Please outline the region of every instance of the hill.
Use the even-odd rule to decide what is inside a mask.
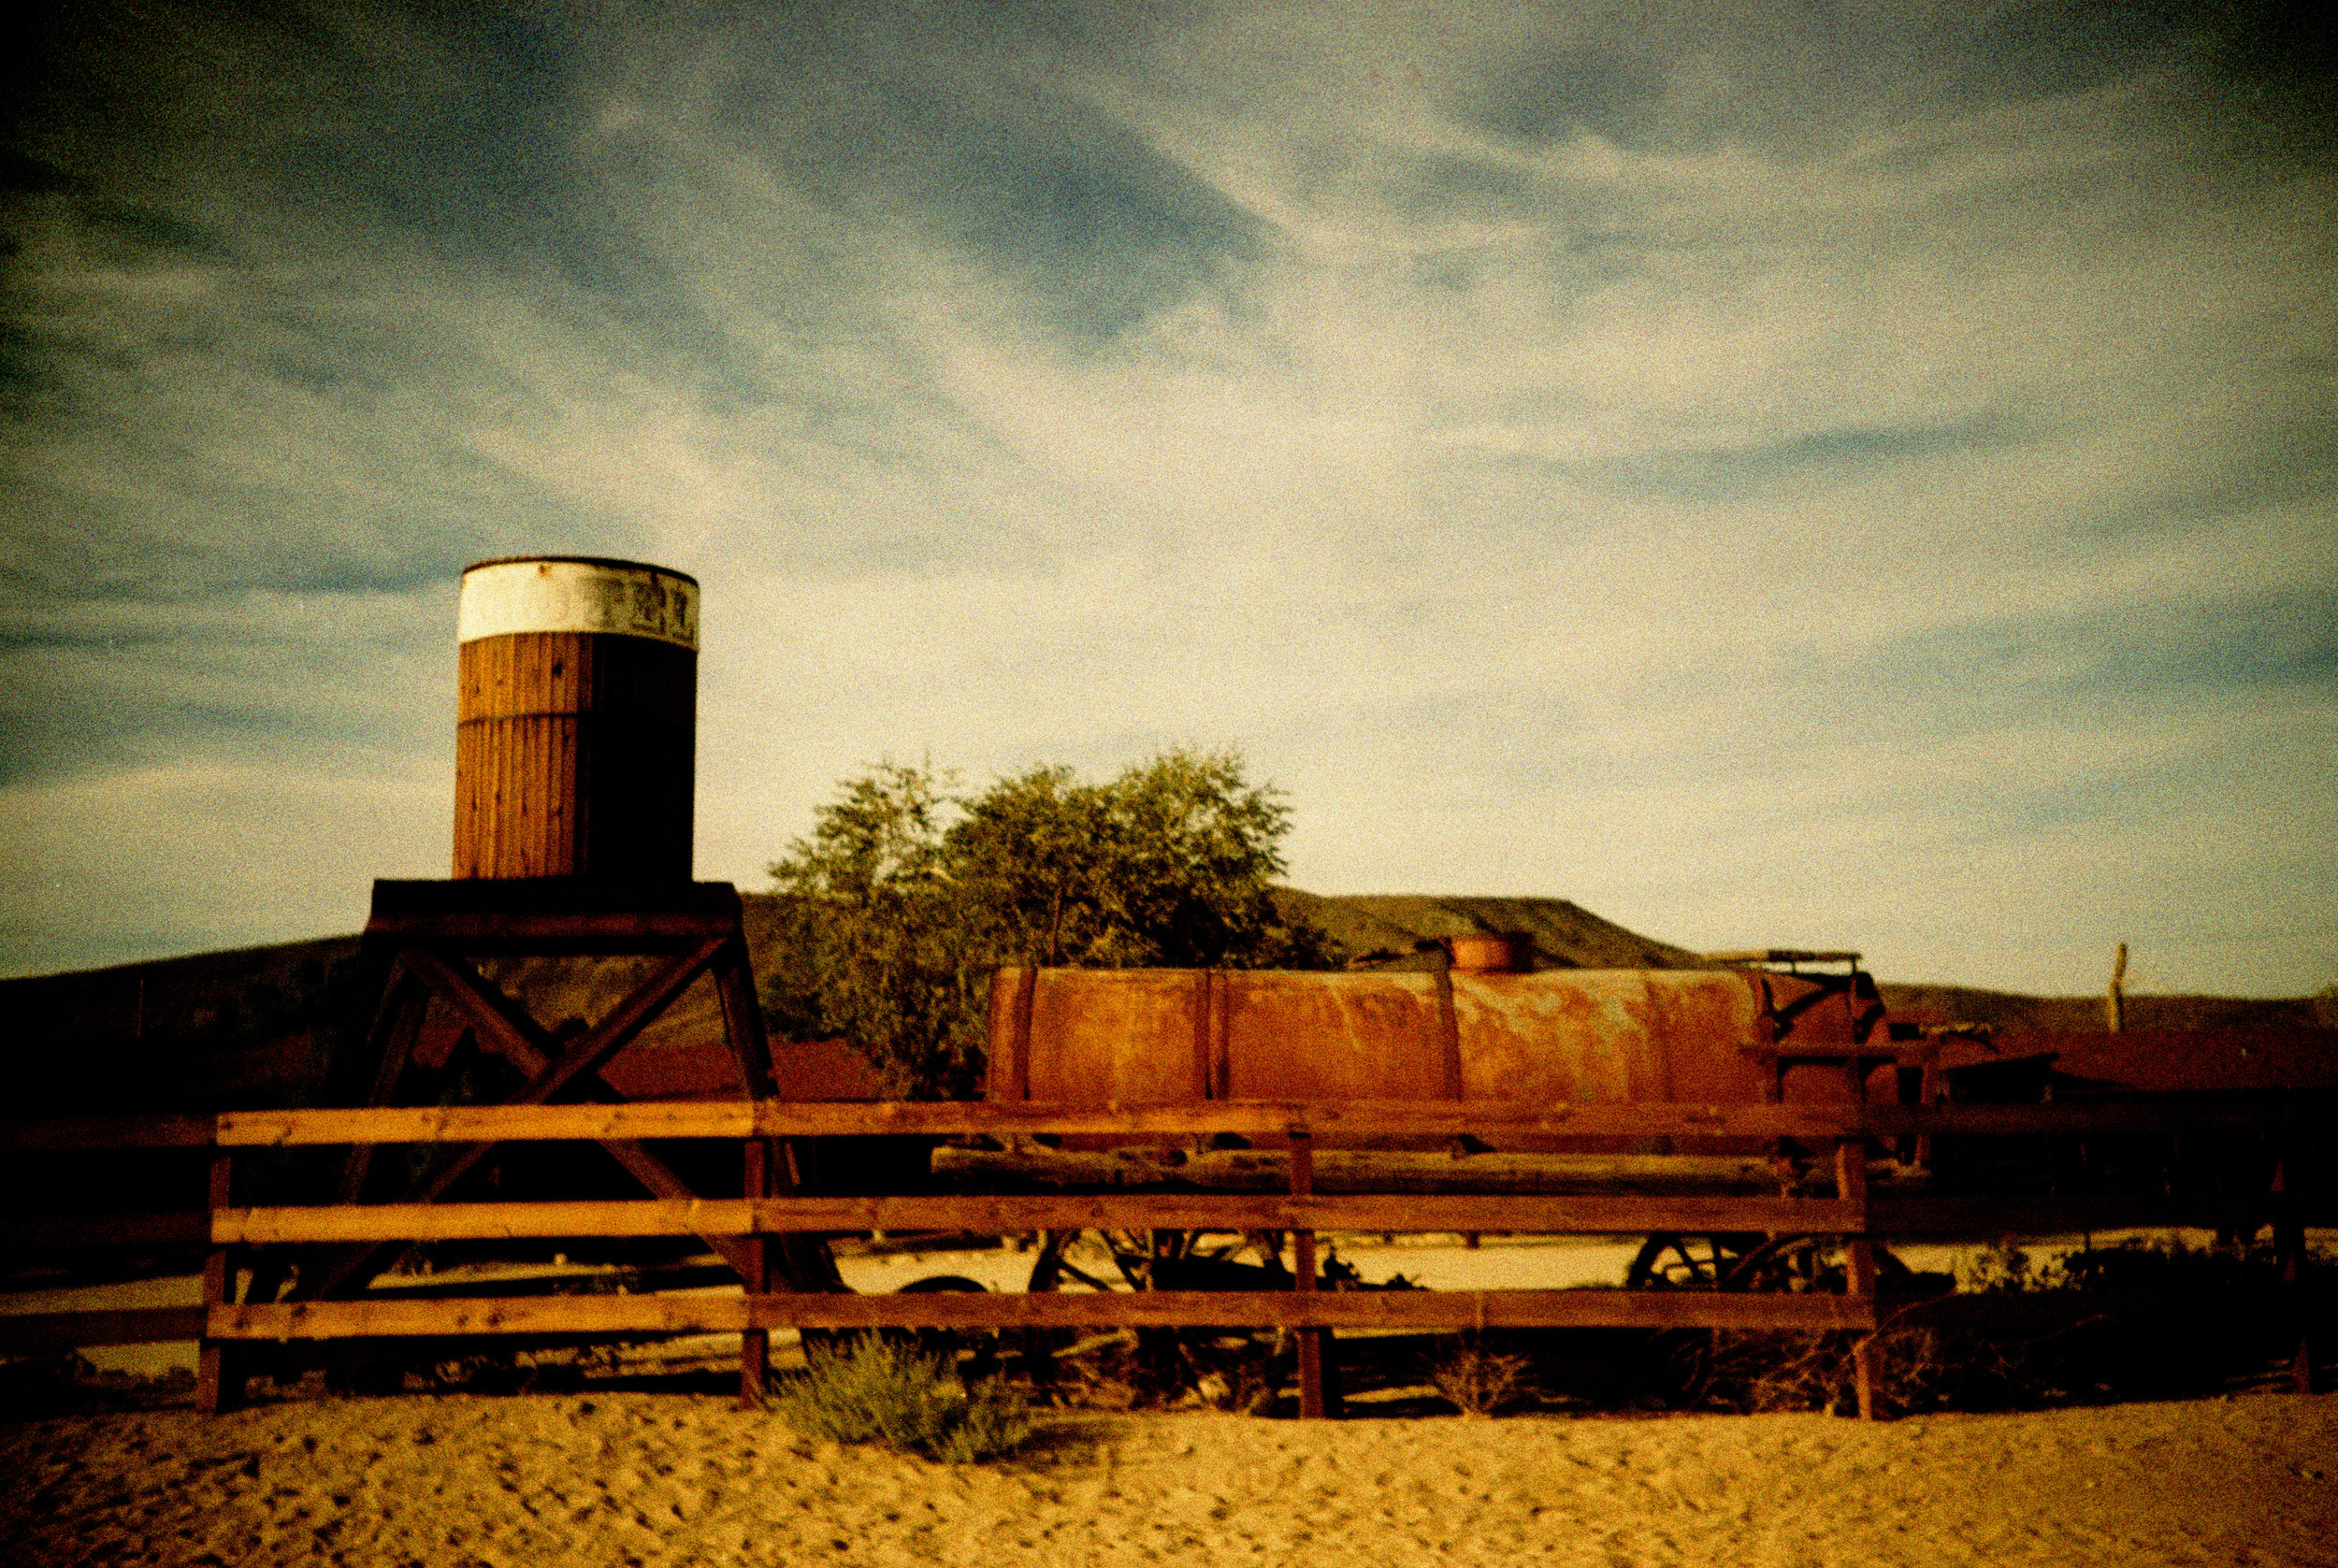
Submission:
[[[1534,942],[1535,968],[1692,968],[1703,965],[1699,955],[1633,932],[1565,900],[1540,898],[1434,897],[1406,895],[1321,896],[1292,888],[1276,888],[1275,898],[1286,919],[1303,915],[1328,932],[1355,959],[1408,955],[1425,938],[1525,933]]]

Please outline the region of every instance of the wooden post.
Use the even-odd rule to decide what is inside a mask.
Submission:
[[[1840,1139],[1836,1150],[1838,1198],[1844,1203],[1858,1206],[1860,1232],[1844,1236],[1847,1296],[1871,1300],[1875,1293],[1876,1271],[1872,1242],[1865,1233],[1868,1197],[1867,1155],[1863,1138]],[[1853,1346],[1855,1385],[1859,1417],[1865,1420],[1877,1419],[1875,1345],[1873,1333],[1863,1334]]]
[[[1321,1418],[1325,1413],[1322,1330],[1301,1328],[1297,1339],[1297,1369],[1300,1417],[1306,1419]],[[1289,1183],[1292,1197],[1306,1197],[1312,1192],[1312,1145],[1310,1129],[1295,1128],[1290,1133]],[[1311,1294],[1319,1287],[1315,1233],[1310,1229],[1293,1231],[1295,1260],[1295,1291]]]
[[[2123,942],[2117,944],[2113,972],[2104,999],[2106,1029],[2112,1033],[2124,1032],[2124,996],[2123,984],[2129,957],[2128,945]]]
[[[2294,1393],[2308,1394],[2314,1392],[2306,1282],[2303,1227],[2300,1205],[2288,1189],[2287,1168],[2294,1149],[2284,1148],[2271,1185],[2274,1246],[2281,1270],[2282,1308],[2295,1328],[2297,1337],[2291,1361],[2291,1387]]]
[[[199,1343],[195,1404],[201,1413],[216,1415],[241,1403],[240,1347],[209,1338],[207,1332]],[[203,1277],[203,1303],[207,1309],[230,1302],[235,1284],[234,1249],[215,1244],[208,1254]],[[213,1213],[231,1207],[233,1195],[233,1155],[224,1151],[216,1154],[210,1164],[207,1206]]]
[[[743,1332],[738,1407],[743,1411],[761,1409],[769,1388],[769,1330],[752,1327]],[[772,1197],[773,1150],[770,1139],[751,1138],[745,1141],[743,1155],[743,1196],[751,1201]],[[758,1234],[746,1238],[745,1292],[753,1297],[771,1293],[771,1245],[767,1237]]]

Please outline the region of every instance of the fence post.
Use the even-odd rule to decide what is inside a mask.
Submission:
[[[1855,1206],[1855,1231],[1843,1237],[1846,1264],[1846,1296],[1872,1302],[1875,1292],[1876,1271],[1872,1241],[1866,1235],[1868,1198],[1867,1154],[1864,1137],[1839,1139],[1836,1149],[1838,1200]],[[1870,1331],[1860,1336],[1853,1345],[1854,1379],[1859,1417],[1864,1420],[1877,1419],[1875,1335]]]
[[[195,1404],[201,1413],[214,1415],[237,1407],[243,1398],[240,1346],[210,1338],[207,1331],[199,1342]],[[214,1244],[207,1256],[202,1285],[203,1304],[209,1310],[231,1301],[235,1284],[234,1249]],[[233,1154],[224,1150],[215,1153],[209,1167],[207,1208],[214,1215],[231,1205],[233,1195]]]
[[[1325,1414],[1324,1342],[1326,1331],[1302,1327],[1297,1336],[1297,1373],[1300,1417],[1306,1419],[1321,1418]],[[1289,1185],[1292,1197],[1307,1197],[1312,1191],[1312,1129],[1295,1127],[1290,1129]],[[1295,1291],[1312,1294],[1318,1287],[1316,1239],[1313,1230],[1294,1230]]]
[[[2287,1143],[2280,1148],[2271,1189],[2274,1248],[2281,1271],[2280,1295],[2284,1313],[2295,1329],[2296,1340],[2291,1361],[2291,1387],[2294,1393],[2313,1393],[2310,1326],[2307,1299],[2306,1261],[2302,1208],[2289,1181],[2296,1145]]]
[[[751,1326],[743,1332],[738,1407],[742,1410],[760,1409],[769,1388],[769,1330]],[[772,1196],[773,1148],[771,1140],[750,1136],[743,1144],[743,1196],[752,1202]],[[743,1282],[750,1299],[771,1292],[771,1243],[759,1230],[745,1239],[746,1268]]]

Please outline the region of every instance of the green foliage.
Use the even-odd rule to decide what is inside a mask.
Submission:
[[[839,1351],[808,1346],[808,1371],[789,1380],[774,1401],[783,1416],[803,1435],[848,1444],[872,1442],[951,1463],[972,1462],[1010,1452],[1023,1443],[1032,1430],[1028,1406],[1020,1395],[987,1379],[968,1388],[936,1359],[874,1334],[864,1334]]]
[[[927,765],[883,764],[816,812],[814,832],[771,867],[796,958],[764,998],[772,1029],[800,1039],[840,1034],[871,1058],[893,1093],[920,1099],[969,1096],[979,1088],[990,976],[998,966],[1325,968],[1336,962],[1335,945],[1312,925],[1285,923],[1269,892],[1290,815],[1272,786],[1248,786],[1238,755],[1170,750],[1104,784],[1081,784],[1069,768],[1043,768],[998,783],[979,797],[952,796],[953,776]]]

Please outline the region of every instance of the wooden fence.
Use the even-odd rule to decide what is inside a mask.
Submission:
[[[2039,1310],[2036,1301],[1957,1297],[1878,1308],[1872,1238],[1952,1234],[2036,1235],[2134,1225],[2272,1223],[2294,1280],[2302,1282],[2302,1213],[2294,1186],[2217,1212],[2143,1198],[1904,1197],[1869,1191],[1869,1140],[2250,1133],[2285,1151],[2277,1169],[2295,1172],[2302,1151],[2322,1158],[2333,1119],[2323,1096],[2242,1104],[2159,1101],[2046,1106],[1735,1105],[1224,1101],[1094,1109],[1020,1103],[675,1102],[250,1112],[206,1117],[98,1118],[0,1127],[0,1149],[20,1154],[176,1147],[214,1151],[204,1211],[7,1221],[0,1234],[10,1247],[209,1245],[202,1306],[0,1317],[0,1350],[199,1339],[198,1401],[213,1411],[236,1398],[235,1348],[241,1342],[406,1336],[743,1333],[742,1400],[759,1397],[772,1329],[985,1329],[1077,1327],[1285,1327],[1298,1331],[1301,1413],[1322,1413],[1325,1341],[1337,1329],[1681,1328],[1855,1331],[1861,1411],[1875,1410],[1869,1339],[1881,1326]],[[855,1295],[773,1290],[765,1237],[920,1230],[1001,1234],[1077,1230],[1291,1232],[1297,1263],[1292,1290]],[[1840,1294],[1601,1289],[1364,1292],[1321,1287],[1315,1237],[1330,1231],[1613,1234],[1762,1232],[1841,1239],[1847,1286]],[[739,1199],[238,1206],[235,1164],[238,1152],[322,1144],[453,1144],[650,1139],[740,1140],[750,1188]],[[834,1137],[1066,1134],[1185,1139],[1226,1132],[1289,1146],[1288,1192],[767,1197],[776,1140]],[[589,1295],[413,1300],[233,1301],[238,1250],[277,1244],[688,1236],[746,1242],[743,1296]],[[1311,1151],[1321,1140],[1376,1144],[1466,1137],[1488,1141],[1587,1137],[1783,1139],[1835,1151],[1832,1197],[1316,1193]],[[2300,1386],[2310,1382],[2301,1282],[2282,1310],[2296,1318]]]

